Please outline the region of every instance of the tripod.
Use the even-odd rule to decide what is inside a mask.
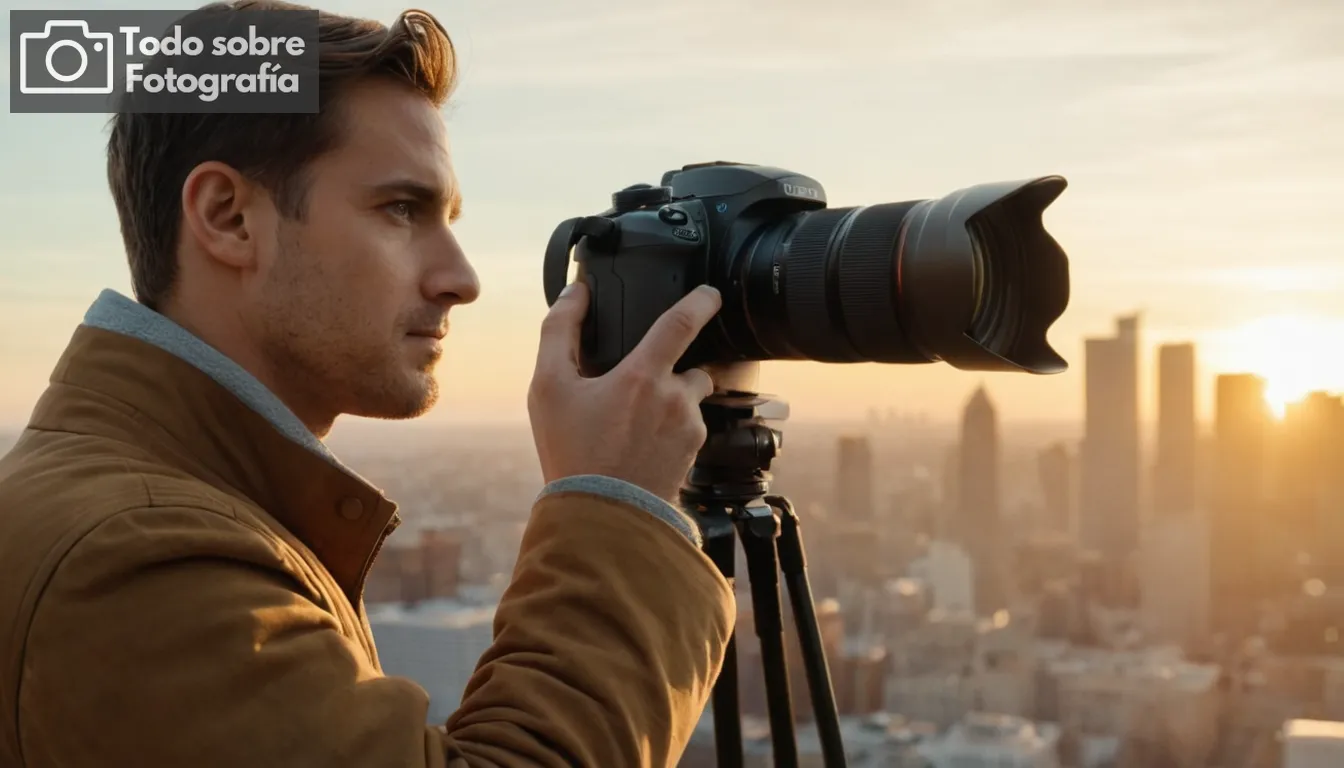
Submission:
[[[785,652],[779,582],[781,570],[789,593],[825,767],[844,768],[845,760],[836,705],[807,574],[798,518],[788,498],[769,494],[769,466],[782,444],[782,433],[764,424],[767,419],[787,417],[787,404],[748,392],[711,396],[700,406],[709,432],[681,491],[681,504],[699,525],[703,538],[702,549],[731,584],[735,579],[735,538],[741,539],[748,569],[755,628],[759,638],[775,767],[794,768],[799,764]],[[728,644],[722,670],[711,694],[718,768],[741,768],[744,762],[739,697],[735,632]],[[784,415],[768,415],[771,408],[779,408]]]

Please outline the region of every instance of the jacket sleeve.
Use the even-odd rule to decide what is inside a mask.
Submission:
[[[358,646],[341,634],[330,606],[320,605],[293,553],[238,520],[200,509],[157,508],[126,511],[104,522],[72,549],[45,588],[27,638],[20,692],[20,735],[26,767],[105,765],[294,768],[341,765],[464,768],[476,766],[660,766],[674,764],[689,739],[718,674],[735,615],[731,590],[706,557],[672,527],[636,509],[593,494],[561,491],[537,500],[512,581],[497,610],[494,645],[481,660],[457,712],[442,726],[427,725],[428,695],[411,680],[381,676]]]

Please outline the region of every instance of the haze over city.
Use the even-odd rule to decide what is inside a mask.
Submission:
[[[1073,368],[1056,377],[958,372],[945,365],[917,366],[766,364],[761,388],[791,400],[795,421],[854,420],[877,406],[951,422],[970,393],[983,381],[1008,421],[1075,421],[1083,415],[1082,338],[1110,333],[1113,315],[1141,312],[1142,416],[1152,418],[1152,347],[1164,341],[1193,341],[1199,346],[1199,411],[1208,417],[1216,372],[1249,371],[1265,375],[1275,404],[1315,389],[1344,389],[1344,358],[1328,353],[1344,335],[1344,268],[1337,251],[1344,229],[1336,201],[1343,199],[1344,55],[1344,8],[1325,2],[1126,3],[1062,2],[849,3],[826,8],[795,2],[684,3],[615,8],[598,2],[464,2],[431,4],[454,38],[462,68],[462,83],[446,114],[466,203],[457,234],[481,275],[484,292],[477,304],[456,311],[440,375],[445,397],[426,422],[521,422],[544,302],[540,286],[541,248],[559,220],[605,209],[610,192],[689,162],[727,159],[789,167],[820,180],[834,207],[943,195],[959,187],[989,181],[1062,173],[1071,186],[1046,214],[1046,224],[1071,257],[1072,301],[1049,337]],[[0,264],[0,425],[21,426],[75,324],[100,288],[131,291],[104,170],[105,116],[5,114],[0,121],[0,222],[6,241]],[[403,4],[381,0],[335,0],[327,9],[390,20]]]

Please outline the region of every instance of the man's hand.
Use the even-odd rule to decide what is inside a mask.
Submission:
[[[697,368],[674,375],[673,367],[722,304],[718,291],[706,285],[695,289],[660,317],[634,350],[605,376],[584,379],[579,370],[580,336],[589,301],[586,285],[574,282],[557,298],[542,326],[539,352],[528,399],[531,423],[545,483],[573,475],[596,474],[627,481],[673,503],[707,433],[699,408],[701,401],[714,391],[710,375]]]

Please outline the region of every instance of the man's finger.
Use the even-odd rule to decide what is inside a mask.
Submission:
[[[685,296],[660,316],[637,346],[626,358],[631,364],[643,367],[649,367],[660,372],[670,371],[707,323],[711,320],[721,307],[721,298],[719,292],[711,286],[701,285]]]
[[[693,368],[678,374],[678,378],[683,384],[692,402],[698,404],[714,393],[715,385],[710,374],[701,368]]]
[[[575,282],[566,286],[551,307],[541,326],[537,363],[537,369],[557,373],[578,372],[582,325],[588,309],[589,293],[585,283]]]

